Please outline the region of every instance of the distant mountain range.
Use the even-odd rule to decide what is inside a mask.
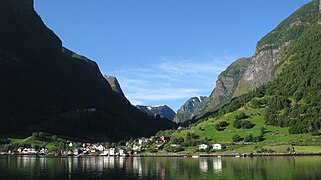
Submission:
[[[176,125],[168,121],[160,118],[155,120],[133,107],[123,94],[116,79],[109,77],[103,77],[96,63],[63,47],[61,40],[55,35],[53,31],[47,28],[39,16],[34,10],[32,0],[0,0],[0,111],[1,115],[0,122],[0,135],[15,134],[28,135],[36,131],[62,135],[99,141],[114,140],[140,136],[149,136],[161,129],[167,129]]]
[[[201,105],[207,102],[208,98],[209,97],[204,96],[200,96],[198,97],[193,97],[189,99],[189,100],[185,102],[183,106],[178,110],[176,115],[174,119],[174,122],[179,123],[183,123],[189,120],[193,119],[194,115],[195,117],[195,112],[197,112]]]
[[[153,117],[160,116],[160,117],[165,118],[171,121],[173,121],[176,114],[171,108],[165,105],[153,106],[148,106],[136,105],[137,108],[148,115]]]

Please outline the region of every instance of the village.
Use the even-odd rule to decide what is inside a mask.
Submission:
[[[6,152],[1,152],[1,154],[14,155],[31,155],[54,156],[110,156],[118,156],[122,157],[133,156],[140,156],[145,153],[158,153],[159,151],[166,152],[179,152],[179,150],[175,151],[171,151],[166,149],[164,150],[165,146],[175,149],[179,149],[181,145],[170,142],[171,138],[170,136],[163,136],[159,137],[157,136],[153,136],[149,138],[143,137],[126,141],[117,145],[115,143],[111,144],[107,143],[94,143],[72,142],[68,142],[65,144],[65,148],[52,151],[49,150],[45,147],[38,148],[24,147],[20,147],[15,150],[9,150]],[[208,150],[221,150],[226,148],[226,146],[222,144],[214,144],[210,145],[202,143],[198,145],[198,150],[201,152],[208,152]]]

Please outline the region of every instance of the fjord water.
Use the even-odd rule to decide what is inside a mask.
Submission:
[[[196,159],[188,158],[143,158],[139,157],[129,158],[100,157],[64,158],[49,158],[30,156],[0,156],[0,179],[321,179],[321,157],[266,157],[244,158],[235,158],[231,157],[221,158],[200,158]]]

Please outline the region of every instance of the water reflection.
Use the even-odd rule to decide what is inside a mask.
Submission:
[[[201,158],[199,162],[199,165],[200,169],[203,173],[207,173],[208,171],[208,165],[207,158]]]
[[[0,179],[12,179],[9,177],[14,177],[20,179],[42,179],[48,177],[55,179],[104,179],[111,176],[111,179],[146,179],[214,179],[212,178],[221,179],[244,179],[295,179],[309,177],[306,179],[321,179],[319,169],[321,166],[321,157],[278,157],[256,158],[201,158],[197,159],[187,158],[147,158],[135,157],[131,158],[117,157],[85,157],[73,158],[69,157],[65,158],[50,158],[30,156],[0,156]]]
[[[213,160],[213,168],[216,173],[218,173],[222,172],[222,166],[223,168],[222,163],[222,162],[221,158],[216,158],[214,159]]]

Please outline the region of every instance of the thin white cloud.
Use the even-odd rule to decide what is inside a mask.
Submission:
[[[224,70],[231,61],[225,59],[221,60],[215,59],[213,58],[205,60],[198,58],[193,58],[185,60],[170,59],[162,58],[159,63],[150,65],[143,68],[132,68],[116,70],[113,73],[118,79],[127,98],[134,104],[153,105],[154,103],[159,104],[167,104],[167,101],[179,100],[183,102],[193,96],[205,95],[209,95],[213,88],[218,74]]]

